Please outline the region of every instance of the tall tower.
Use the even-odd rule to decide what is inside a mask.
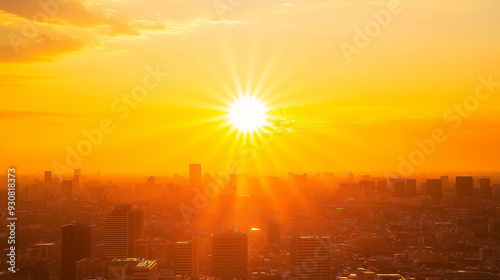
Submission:
[[[407,179],[405,180],[406,188],[406,196],[412,198],[416,196],[417,194],[416,185],[416,179]]]
[[[281,240],[281,226],[279,223],[275,222],[269,222],[267,225],[267,230],[268,242],[271,244],[280,244]]]
[[[290,252],[291,260],[291,266],[292,276],[298,277],[299,279],[318,280],[330,280],[332,275],[331,274],[331,240],[329,236],[324,237],[310,236],[294,237],[291,242],[291,248]]]
[[[221,280],[248,279],[248,239],[246,234],[240,233],[230,233],[226,234],[212,234],[211,239],[211,276],[221,277]]]
[[[426,194],[430,195],[437,200],[437,204],[440,204],[443,195],[442,180],[440,179],[427,179],[426,182]]]
[[[197,188],[201,187],[201,164],[190,164],[190,183],[191,187],[195,187]]]
[[[480,178],[479,181],[479,186],[481,194],[481,197],[485,199],[489,199],[492,197],[492,193],[491,182],[490,178]]]
[[[71,199],[73,194],[73,184],[71,180],[63,180],[62,182],[61,189],[62,195],[67,199]]]
[[[115,205],[114,210],[106,217],[106,231],[105,235],[106,247],[106,257],[131,258],[136,255],[137,247],[137,240],[143,235],[144,223],[143,211],[138,209],[133,209],[131,205]]]
[[[183,276],[187,275],[191,277],[191,279],[199,279],[199,249],[198,240],[199,239],[195,238],[191,241],[180,241],[176,243],[176,253],[175,270],[175,274]]]
[[[62,237],[61,272],[61,279],[70,280],[74,280],[76,275],[76,262],[82,259],[92,256],[94,243],[93,237],[94,225],[69,224],[62,226]]]
[[[44,184],[45,182],[46,186],[50,186],[48,185],[52,184],[52,172],[50,171],[45,171]]]
[[[473,177],[467,176],[459,176],[457,177],[456,178],[456,197],[458,201],[463,201],[464,197],[467,197],[472,198],[473,196]]]
[[[80,192],[80,185],[81,169],[76,169],[75,168],[74,173],[72,180],[72,183],[74,192]]]

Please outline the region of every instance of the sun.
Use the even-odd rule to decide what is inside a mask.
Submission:
[[[264,104],[261,101],[254,97],[248,96],[241,96],[239,99],[235,100],[233,104],[231,104],[228,115],[229,123],[242,132],[247,133],[254,132],[262,128],[263,126],[268,125],[267,119],[268,117],[266,113],[268,110]]]

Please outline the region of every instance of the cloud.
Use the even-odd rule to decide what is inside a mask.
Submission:
[[[17,1],[0,1],[0,9],[8,13],[16,15],[35,23],[48,23],[62,25],[71,25],[81,27],[86,27],[107,26],[109,30],[107,35],[128,35],[137,36],[141,34],[130,26],[126,20],[119,20],[113,17],[113,12],[108,9],[101,8],[99,11],[91,12],[82,2],[74,0],[57,1],[55,0],[21,0]]]
[[[23,43],[16,48],[6,45],[0,45],[0,62],[9,62],[13,63],[18,62],[38,62],[51,61],[53,58],[62,54],[80,50],[84,48],[86,44],[84,42],[69,38],[54,38],[46,34],[41,34],[28,39],[25,37]]]

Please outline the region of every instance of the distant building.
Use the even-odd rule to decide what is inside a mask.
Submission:
[[[268,243],[273,244],[280,244],[281,242],[281,226],[279,223],[275,222],[269,222],[267,225],[267,233]]]
[[[152,259],[152,247],[150,242],[149,239],[142,238],[137,240],[136,249],[136,258],[151,259]]]
[[[230,233],[226,234],[212,234],[211,239],[211,276],[219,277],[223,280],[244,279],[248,279],[248,239],[246,234],[240,233]]]
[[[133,209],[131,205],[115,205],[114,210],[106,217],[106,231],[105,235],[106,249],[106,257],[116,257],[120,258],[135,257],[137,248],[137,240],[143,236],[144,226],[144,222],[143,211],[138,209]]]
[[[492,191],[490,178],[479,178],[479,185],[480,189],[481,197],[485,199],[491,199],[492,197]]]
[[[394,179],[396,178],[391,178],[390,181],[390,186],[391,192],[393,197],[405,197],[406,195],[406,190],[405,179],[399,179],[401,178]]]
[[[61,271],[61,278],[67,280],[75,280],[76,263],[80,260],[86,258],[91,257],[93,252],[94,240],[93,236],[94,226],[76,224],[71,224],[62,226]]]
[[[45,175],[44,180],[45,186],[51,186],[52,182],[53,182],[52,177],[52,172],[50,171],[45,171]]]
[[[312,236],[303,236],[299,237],[294,237],[291,241],[290,255],[292,276],[300,279],[317,280],[329,280],[332,278],[331,261],[331,240],[329,236],[322,237]]]
[[[175,271],[175,275],[188,276],[192,279],[198,279],[199,275],[199,248],[198,239],[194,238],[193,240],[187,241],[180,241],[176,243],[176,248]]]
[[[459,176],[457,177],[456,178],[456,195],[457,199],[459,202],[463,202],[465,196],[466,197],[473,198],[473,177],[467,176]]]
[[[73,195],[73,181],[69,180],[63,180],[62,183],[61,188],[62,196],[67,199],[71,199]]]
[[[427,179],[426,182],[426,194],[436,199],[437,203],[440,204],[442,200],[443,194],[442,180],[440,179]]]
[[[417,183],[416,184],[416,179],[407,179],[405,180],[406,188],[406,196],[412,198],[416,196],[417,195],[417,191],[416,187]]]

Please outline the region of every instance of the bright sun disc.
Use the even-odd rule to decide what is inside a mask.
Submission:
[[[229,121],[232,125],[241,131],[246,132],[251,132],[255,131],[268,124],[267,120],[266,120],[268,116],[266,115],[267,109],[264,104],[257,99],[253,97],[244,96],[246,97],[241,97],[232,104],[228,114]]]

